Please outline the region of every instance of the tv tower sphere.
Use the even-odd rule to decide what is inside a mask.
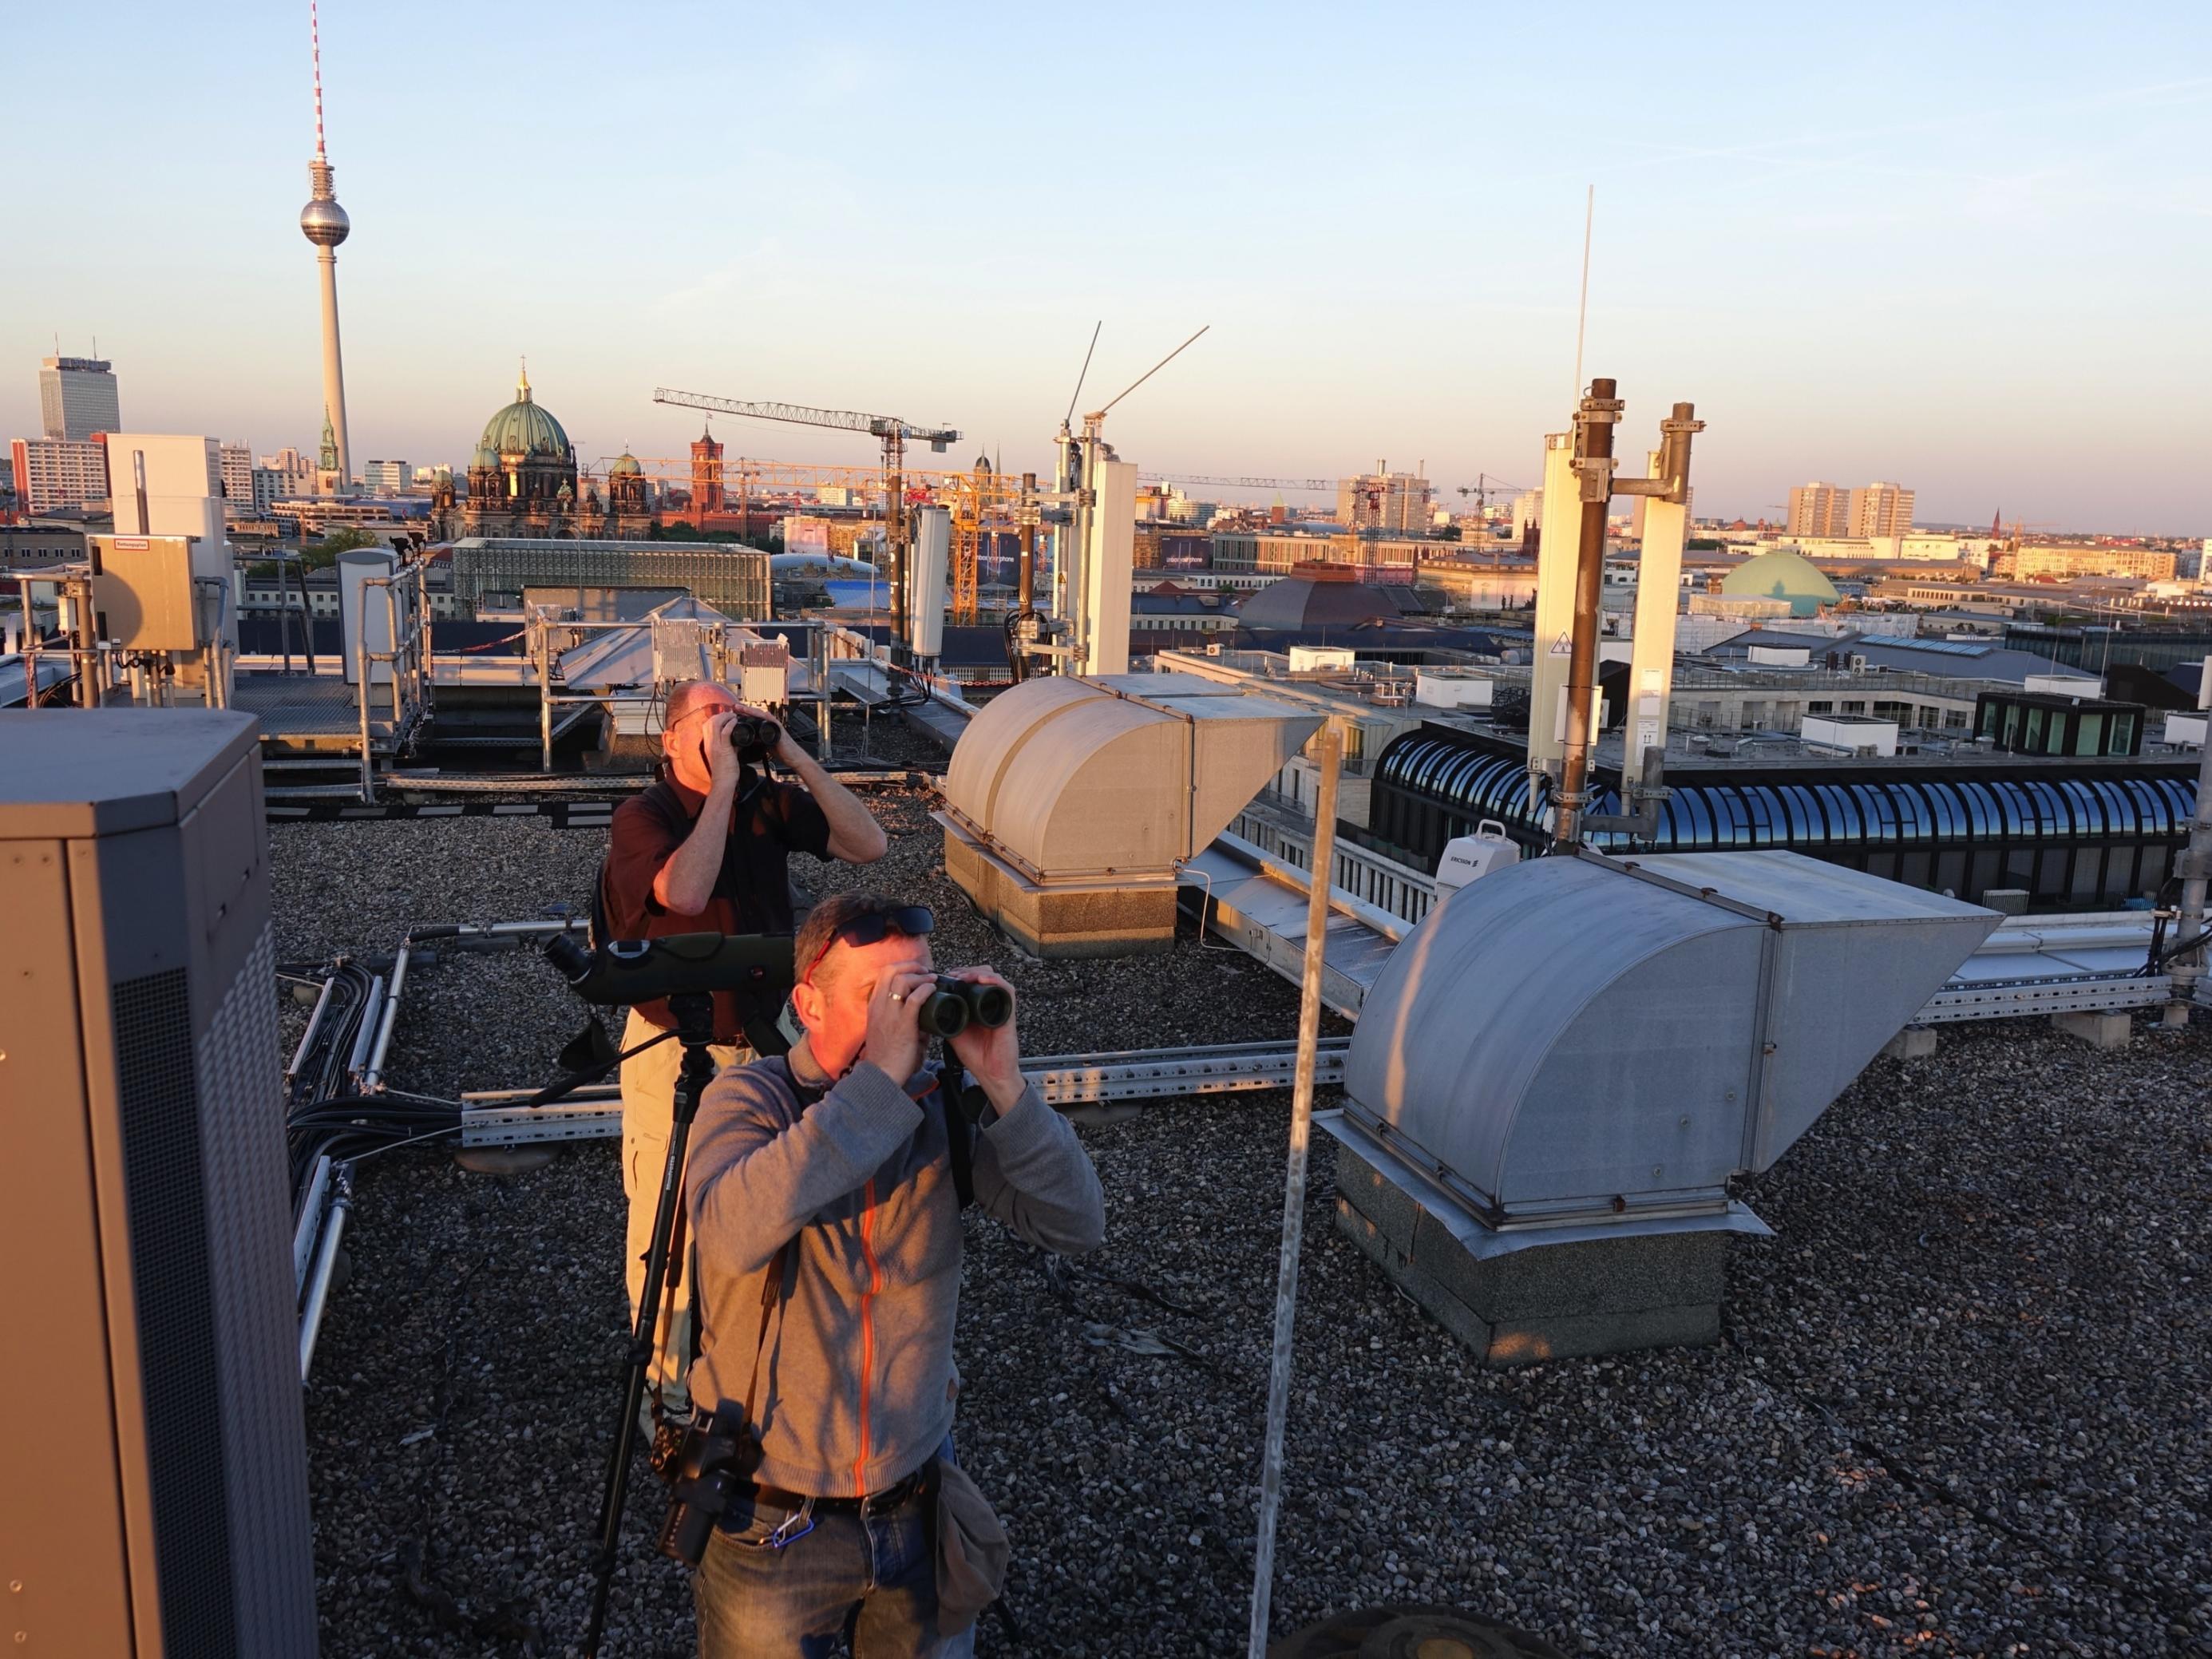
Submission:
[[[349,217],[332,197],[319,196],[309,202],[301,210],[300,217],[301,228],[307,239],[319,246],[334,247],[343,243],[349,234]]]

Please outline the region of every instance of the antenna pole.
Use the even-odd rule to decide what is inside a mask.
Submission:
[[[311,0],[311,49],[312,52],[317,158],[322,159],[325,157],[323,100],[319,63],[319,0]]]
[[[1587,312],[1587,301],[1594,210],[1595,183],[1587,187],[1585,234],[1583,258],[1575,359],[1574,384],[1571,394],[1572,400],[1578,402],[1583,396],[1583,387],[1582,374]]]
[[[1308,873],[1309,902],[1268,1395],[1247,1659],[1266,1659],[1276,1536],[1281,1496],[1284,1446],[1292,1371],[1293,1340],[1319,1026],[1322,1004],[1323,952],[1333,879],[1334,843],[1341,760],[1340,738],[1332,725],[1323,730],[1311,861]]]

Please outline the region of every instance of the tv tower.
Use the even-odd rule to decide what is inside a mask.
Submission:
[[[317,0],[311,0],[311,44],[313,54],[316,155],[309,165],[311,199],[300,214],[302,234],[318,248],[322,303],[322,349],[326,447],[334,450],[337,494],[349,493],[351,488],[350,457],[344,398],[335,269],[337,247],[349,234],[349,219],[333,195],[333,167],[327,161],[325,143]]]

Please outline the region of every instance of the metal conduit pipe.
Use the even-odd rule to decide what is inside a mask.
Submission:
[[[352,1206],[353,1166],[349,1162],[337,1168],[331,1190],[329,1215],[307,1292],[299,1334],[300,1381],[303,1386],[307,1382],[335,1269],[346,1221]]]
[[[412,937],[403,942],[394,959],[392,976],[377,1024],[374,1041],[361,1078],[361,1087],[363,1093],[376,1093],[382,1089],[386,1054],[393,1032],[413,945]]]
[[[360,1024],[348,1061],[347,1073],[358,1087],[380,1019],[384,994],[385,981],[381,975],[373,976]]]
[[[319,1157],[305,1196],[296,1224],[293,1249],[296,1298],[305,1292],[308,1266],[313,1256],[315,1243],[322,1224],[333,1163],[326,1154]]]
[[[337,979],[334,975],[325,980],[299,1043],[283,1074],[283,1081],[289,1086],[295,1080],[314,1040],[329,1006]]]

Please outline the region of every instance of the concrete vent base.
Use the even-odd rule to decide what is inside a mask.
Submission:
[[[1110,877],[1094,881],[1039,884],[999,858],[940,813],[936,818],[945,829],[945,873],[987,917],[1030,954],[1046,958],[1104,957],[1164,952],[1173,945],[1176,922],[1176,890],[1173,877],[1116,883]]]
[[[1494,1368],[1660,1347],[1706,1345],[1718,1340],[1729,1231],[1710,1231],[1638,1234],[1538,1245],[1479,1258],[1428,1206],[1340,1138],[1337,1151],[1337,1229],[1482,1363]]]

